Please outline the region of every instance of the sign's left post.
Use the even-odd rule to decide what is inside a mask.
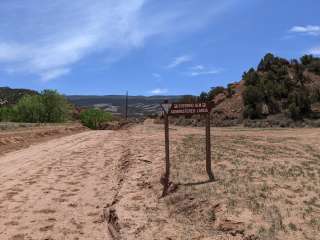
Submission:
[[[161,178],[161,182],[163,186],[162,198],[163,197],[167,195],[170,183],[170,157],[169,138],[169,113],[171,108],[171,104],[168,104],[168,102],[165,102],[165,103],[161,105],[163,110],[164,117],[165,137],[165,172],[163,176]]]

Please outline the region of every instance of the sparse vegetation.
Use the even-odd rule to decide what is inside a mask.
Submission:
[[[294,133],[284,129],[281,134],[271,130],[259,131],[235,128],[231,129],[219,129],[215,131],[213,151],[213,169],[218,181],[214,183],[204,183],[207,178],[205,170],[205,140],[202,135],[190,135],[186,137],[177,149],[176,154],[172,161],[172,179],[174,183],[180,183],[179,190],[168,197],[167,203],[172,215],[187,229],[196,228],[200,231],[205,232],[210,236],[210,231],[214,230],[232,236],[239,235],[241,239],[259,239],[263,240],[276,239],[319,239],[319,219],[317,215],[320,204],[316,196],[320,191],[318,182],[320,170],[316,163],[319,159],[317,151],[308,144],[306,145],[305,139],[314,139],[318,137],[309,130],[304,133]]]
[[[80,114],[80,119],[83,125],[84,125],[89,128],[94,129],[100,129],[104,123],[110,122],[112,120],[112,116],[111,113],[105,112],[103,110],[91,108],[84,111]]]

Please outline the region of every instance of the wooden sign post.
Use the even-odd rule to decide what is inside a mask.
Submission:
[[[196,114],[201,115],[206,115],[206,171],[208,175],[210,181],[215,181],[214,175],[211,168],[211,144],[210,119],[210,113],[212,107],[210,103],[173,103],[171,104],[166,101],[161,105],[164,114],[165,136],[165,173],[160,180],[163,185],[163,190],[162,197],[166,196],[171,183],[170,180],[170,169],[169,132],[169,116],[182,115],[191,116]]]

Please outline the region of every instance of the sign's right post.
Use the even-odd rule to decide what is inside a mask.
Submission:
[[[210,127],[211,125],[210,110],[208,114],[206,114],[206,170],[210,181],[215,181],[215,178],[211,168],[211,134]]]

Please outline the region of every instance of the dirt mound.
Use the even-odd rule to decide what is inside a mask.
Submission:
[[[49,140],[55,138],[69,135],[81,132],[86,130],[86,128],[79,124],[53,124],[39,125],[41,124],[33,125],[29,124],[29,125],[22,126],[12,123],[13,124],[7,123],[6,125],[8,130],[0,132],[0,155],[11,151],[20,149],[28,147],[32,144]]]

